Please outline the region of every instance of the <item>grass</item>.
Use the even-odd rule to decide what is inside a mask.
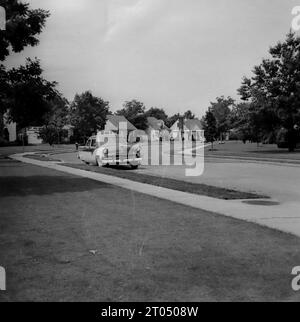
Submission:
[[[229,189],[203,184],[197,184],[179,180],[164,177],[160,177],[144,174],[138,173],[134,171],[129,170],[125,167],[103,168],[82,164],[65,164],[63,165],[78,169],[95,172],[118,177],[138,182],[166,188],[190,193],[198,195],[202,195],[215,198],[226,200],[251,199],[265,199],[269,197],[252,193],[245,192]]]
[[[0,292],[0,301],[123,301],[267,301],[300,301],[300,294],[291,290],[292,268],[300,263],[300,238],[246,222],[191,208],[87,179],[60,173],[44,168],[23,164],[13,165],[13,161],[2,159],[0,163],[0,253],[1,265],[7,270],[7,292]],[[97,250],[94,255],[89,250]]]
[[[205,150],[205,157],[238,157],[248,159],[265,160],[275,162],[279,160],[283,162],[289,160],[289,162],[300,163],[300,151],[299,149],[294,152],[290,152],[286,149],[280,149],[275,145],[259,145],[258,147],[256,143],[248,143],[244,144],[239,141],[229,141],[224,144],[220,144],[214,143],[215,150],[211,151],[209,146]]]
[[[49,156],[41,154],[36,154],[34,155],[24,155],[24,157],[35,160],[42,161],[46,161],[59,162],[62,160],[55,159]]]

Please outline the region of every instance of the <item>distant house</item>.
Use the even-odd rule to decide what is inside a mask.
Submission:
[[[116,133],[123,137],[128,138],[130,132],[137,130],[135,126],[127,120],[124,116],[114,115],[109,115],[106,122],[104,131],[107,132],[111,132]]]
[[[4,137],[5,135],[4,139],[9,142],[15,142],[17,139],[17,124],[13,122],[9,122],[7,118],[7,115],[4,115],[3,117],[3,121]]]
[[[39,133],[42,127],[29,127],[25,129],[28,143],[29,144],[35,145],[44,143],[42,142],[44,141],[40,138]]]
[[[128,138],[128,142],[134,143],[135,141],[136,143],[138,138],[140,142],[148,142],[148,136],[145,131],[141,130],[135,130],[130,132]]]
[[[179,124],[179,120],[175,122],[171,128],[171,135],[175,140],[179,140],[183,138],[186,140],[191,140],[189,141],[195,140],[200,141],[204,141],[204,131],[202,127],[201,123],[199,119],[187,119],[189,120],[184,120],[184,126],[183,133],[181,133],[181,130]]]
[[[62,129],[63,131],[63,137],[61,138],[64,143],[69,143],[72,139],[74,135],[74,126],[70,125],[72,124],[67,124],[65,125],[64,125]]]
[[[147,119],[147,123],[148,127],[146,131],[146,132],[151,140],[152,141],[159,141],[161,137],[162,140],[169,140],[170,138],[170,130],[165,124],[163,120],[159,120],[154,117],[148,117]]]

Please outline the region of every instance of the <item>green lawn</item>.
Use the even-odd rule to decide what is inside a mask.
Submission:
[[[264,199],[270,197],[251,193],[245,192],[213,186],[202,184],[191,183],[186,181],[178,180],[165,177],[161,177],[139,173],[129,169],[129,167],[117,167],[101,168],[94,166],[82,164],[65,164],[63,165],[78,169],[95,172],[118,177],[152,185],[166,188],[190,193],[207,196],[220,199],[227,200],[250,199]]]
[[[286,149],[280,149],[275,145],[268,145],[270,144],[256,146],[258,145],[255,143],[248,143],[244,144],[240,141],[230,141],[223,144],[219,144],[215,142],[214,147],[215,151],[209,151],[211,147],[210,145],[205,148],[205,156],[208,157],[212,156],[219,157],[225,156],[230,157],[238,157],[259,159],[267,159],[270,161],[274,161],[274,159],[287,160],[291,160],[296,163],[300,163],[300,148],[294,152],[290,152]]]
[[[0,163],[0,262],[7,270],[7,292],[0,292],[0,301],[192,301],[300,301],[300,294],[291,290],[292,268],[300,264],[300,238],[242,221],[203,211],[115,187],[95,181],[3,159]]]

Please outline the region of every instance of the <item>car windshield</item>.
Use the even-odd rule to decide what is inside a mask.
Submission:
[[[121,145],[126,145],[127,143],[126,139],[122,137],[117,138],[116,136],[109,136],[105,138],[102,138],[102,141],[100,141],[100,146],[104,145],[105,144],[112,145],[116,145],[117,143],[117,139],[120,146]]]

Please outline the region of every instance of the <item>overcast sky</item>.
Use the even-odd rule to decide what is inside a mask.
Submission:
[[[190,109],[200,117],[213,99],[221,95],[237,97],[236,91],[244,75],[251,75],[251,70],[267,53],[269,46],[284,38],[291,25],[293,7],[300,4],[300,0],[27,0],[33,8],[43,8],[51,11],[51,17],[47,22],[46,28],[40,36],[40,46],[27,49],[20,54],[11,56],[7,62],[9,66],[23,63],[25,57],[37,57],[41,59],[46,79],[59,81],[59,90],[70,100],[75,94],[88,90],[110,102],[113,111],[121,108],[124,101],[136,98],[144,102],[147,107],[155,106],[164,108],[170,115]]]

